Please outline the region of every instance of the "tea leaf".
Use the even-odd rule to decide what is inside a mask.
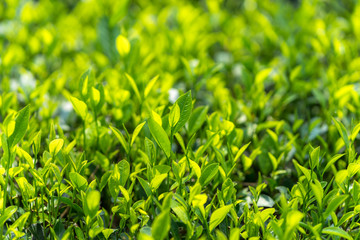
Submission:
[[[166,133],[162,127],[154,120],[151,117],[148,121],[149,128],[152,135],[157,143],[164,152],[167,157],[169,158],[170,156],[171,148],[169,139]]]
[[[189,121],[188,130],[189,136],[193,135],[193,134],[199,130],[207,118],[208,106],[204,106],[206,107],[199,107],[194,110],[190,117]]]
[[[121,35],[119,35],[116,39],[116,47],[118,52],[122,57],[127,55],[130,51],[131,46],[129,41],[128,40],[128,39]]]
[[[209,227],[211,233],[225,218],[228,213],[232,207],[232,205],[227,205],[215,210],[211,215],[210,220]]]
[[[338,160],[343,156],[346,154],[336,154],[336,155],[332,157],[326,165],[323,171],[323,175],[327,169],[331,166]]]
[[[189,119],[191,114],[192,108],[192,102],[191,91],[188,91],[188,92],[179,97],[176,102],[175,105],[178,105],[180,109],[180,116],[179,120],[175,126],[174,129],[173,133],[175,133],[179,131],[185,124]]]
[[[11,136],[8,137],[8,144],[10,148],[11,148],[21,141],[21,140],[24,136],[28,127],[29,120],[30,116],[30,108],[28,104],[27,106],[22,109],[19,111],[15,120],[15,126],[14,131]]]
[[[323,214],[324,218],[326,218],[340,206],[348,197],[347,195],[341,195],[333,198],[327,205],[327,207],[324,213]]]
[[[169,116],[169,121],[170,127],[174,127],[178,122],[180,118],[180,109],[176,102],[172,108],[171,108]]]
[[[129,161],[123,160],[119,162],[118,165],[120,176],[120,184],[121,186],[125,186],[126,182],[127,181],[130,174],[130,166],[128,162]]]
[[[18,208],[15,206],[10,206],[8,207],[7,207],[3,213],[0,218],[0,225],[3,225],[7,219],[8,219],[16,212]]]
[[[89,192],[88,192],[86,196],[86,200],[87,212],[84,208],[86,216],[87,215],[90,216],[91,219],[95,217],[97,212],[99,208],[100,202],[100,194],[98,191],[94,190]]]
[[[141,123],[135,128],[135,129],[133,133],[133,134],[130,145],[132,146],[136,138],[142,129],[146,122],[145,121]]]
[[[322,206],[323,196],[323,189],[319,181],[317,180],[315,180],[315,184],[311,183],[311,187],[315,196],[316,199],[321,209]]]
[[[76,113],[81,117],[84,122],[86,118],[86,116],[88,111],[87,106],[84,102],[74,97],[70,97],[70,100]]]
[[[171,222],[169,211],[162,211],[155,219],[152,225],[152,230],[151,230],[153,238],[156,239],[162,240],[166,238],[170,229],[170,220]]]
[[[76,189],[80,191],[80,190],[85,191],[85,190],[87,187],[88,183],[86,179],[78,173],[74,172],[71,172],[69,175],[71,181],[73,185]]]
[[[110,126],[110,128],[119,141],[120,143],[123,147],[126,153],[129,153],[129,148],[128,144],[125,139],[122,133],[116,128],[112,126]]]
[[[341,229],[337,227],[327,227],[322,230],[322,232],[323,234],[332,235],[338,236],[346,239],[353,239],[347,232],[342,229]]]
[[[34,165],[32,157],[24,150],[22,148],[18,147],[16,149],[17,154],[24,158],[30,166],[32,168],[34,168]]]
[[[139,102],[143,102],[142,101],[139,90],[138,89],[137,85],[135,81],[131,76],[126,73],[125,74],[125,75],[130,84],[136,95]]]
[[[49,150],[51,155],[56,156],[57,154],[61,149],[63,147],[64,141],[63,139],[56,139],[52,141],[51,141],[49,145]]]
[[[320,152],[320,147],[315,148],[313,151],[312,151],[310,155],[311,163],[311,168],[313,169],[318,166],[319,162]]]
[[[152,79],[150,81],[147,85],[144,91],[144,97],[147,98],[151,90],[157,81],[159,77],[159,75],[156,76]]]
[[[152,191],[148,182],[147,182],[143,179],[139,177],[138,178],[138,179],[142,187],[147,195],[147,196],[151,196],[152,195]]]
[[[343,139],[347,149],[349,146],[349,140],[347,132],[343,124],[335,119],[336,118],[332,118],[332,120],[333,120],[338,131],[342,139]]]
[[[219,165],[218,163],[211,163],[213,164],[209,164],[202,169],[201,175],[199,179],[199,183],[203,186],[205,186],[210,183],[210,182],[216,175],[218,173]]]

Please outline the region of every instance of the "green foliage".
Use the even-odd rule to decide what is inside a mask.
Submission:
[[[236,240],[245,239],[360,239],[360,166],[359,149],[360,113],[360,57],[360,2],[353,0],[336,1],[290,0],[262,1],[258,0],[134,1],[89,0],[85,1],[38,1],[4,0],[0,7],[0,239],[173,239],[177,240],[212,239]]]

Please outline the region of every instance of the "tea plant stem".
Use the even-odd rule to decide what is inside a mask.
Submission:
[[[35,180],[34,179],[35,187],[35,194],[36,198],[35,203],[36,217],[37,215],[36,220],[37,222],[37,217],[39,217],[39,208],[37,198],[38,189],[37,185],[37,181]]]
[[[4,215],[6,207],[7,201],[7,187],[9,183],[9,176],[10,160],[11,158],[9,149],[7,147],[6,151],[8,151],[8,161],[6,167],[6,176],[4,189],[4,193],[2,215]],[[0,239],[2,240],[3,238],[3,225],[5,224],[2,224],[0,228]]]
[[[350,190],[350,177],[347,177],[346,192],[346,194],[349,194]],[[351,198],[349,196],[345,201],[345,207],[344,212],[347,212],[348,210],[349,202]]]
[[[43,229],[45,235],[45,215],[44,204],[45,206],[44,199],[44,187],[42,187],[41,190],[41,195],[42,205],[42,209],[43,225]]]
[[[110,222],[109,227],[111,230],[113,222],[115,213],[113,213],[111,217],[111,221]]]
[[[83,141],[84,147],[83,151],[84,149],[84,155],[86,160],[86,132],[85,134],[86,130],[86,124],[84,119],[83,122]]]
[[[60,207],[61,199],[60,201],[61,195],[61,190],[60,185],[61,187],[61,182],[57,183],[59,184],[58,187],[58,197],[57,206],[55,212],[55,218],[57,218],[58,212]],[[61,217],[62,216],[58,217],[61,218]]]
[[[14,185],[13,181],[10,181],[10,194],[12,194],[14,189]],[[9,195],[9,201],[11,205],[14,205],[14,203],[12,199],[11,195]]]
[[[169,166],[171,167],[172,170],[171,158],[171,154],[172,150],[171,150],[173,139],[173,131],[171,128],[170,143],[170,157],[167,157],[168,165]],[[170,191],[170,173],[168,173],[167,176],[168,191]]]
[[[34,178],[35,188],[34,186],[35,192],[35,203],[36,217],[36,222],[37,220],[38,215],[39,217],[39,213],[37,197],[38,190],[37,186],[37,182],[36,178]],[[37,160],[37,153],[35,153],[35,161],[34,165],[36,168]]]
[[[89,239],[89,227],[87,223],[85,224],[86,226],[86,239]]]
[[[7,200],[7,187],[9,183],[9,178],[8,173],[9,175],[9,170],[7,166],[6,171],[6,177],[5,181],[4,194],[4,198],[3,207],[2,214],[4,214],[6,208]]]
[[[72,197],[72,201],[70,202],[75,203],[76,191],[77,190],[73,189]],[[70,207],[69,213],[68,217],[69,215],[69,222],[71,218],[72,208],[72,207]]]
[[[115,216],[115,213],[112,214],[114,215],[112,215],[110,223],[109,228],[112,228],[113,221]],[[119,196],[117,196],[114,201],[114,205],[115,207],[118,197]]]
[[[96,138],[96,146],[98,149],[99,143],[99,129],[97,117],[97,113],[98,112],[94,111],[95,124],[97,137]]]
[[[153,199],[152,200],[153,204],[151,204],[152,216],[153,221],[155,219],[153,218],[157,215],[155,215],[155,210],[154,205],[155,203]]]
[[[347,177],[346,188],[346,194],[349,194],[350,188],[350,177]],[[346,151],[347,154],[346,155],[348,164],[349,166],[349,162],[353,159],[350,158],[350,150],[351,146],[349,146],[349,147]],[[344,209],[345,213],[346,213],[348,209],[350,198],[349,196],[345,201],[345,211]]]

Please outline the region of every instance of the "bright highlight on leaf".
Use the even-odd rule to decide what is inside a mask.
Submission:
[[[70,97],[70,100],[76,113],[85,121],[88,110],[87,105],[82,101],[74,97]]]
[[[209,227],[210,231],[213,231],[224,219],[232,207],[231,205],[226,205],[228,206],[224,206],[218,209],[213,212],[210,218],[210,223]]]
[[[99,192],[95,190],[94,191],[90,191],[86,196],[87,215],[90,216],[91,219],[94,218],[99,208],[100,202],[100,197],[101,197]]]
[[[64,140],[62,139],[56,139],[52,141],[51,141],[49,145],[49,150],[51,155],[55,156],[62,148],[64,143]]]
[[[174,127],[178,122],[180,118],[180,110],[179,106],[175,103],[175,105],[171,108],[169,117],[169,121],[170,127]]]
[[[116,39],[116,48],[118,52],[122,57],[127,55],[130,51],[130,43],[127,38],[121,35],[119,35]]]

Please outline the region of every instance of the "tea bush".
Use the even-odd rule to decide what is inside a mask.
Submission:
[[[360,2],[356,0],[333,1],[329,0],[268,1],[252,0],[151,1],[139,0],[33,1],[25,0],[2,0],[0,4],[0,144],[1,148],[0,189],[0,239],[199,239],[360,239],[360,196],[358,147],[360,124]]]

